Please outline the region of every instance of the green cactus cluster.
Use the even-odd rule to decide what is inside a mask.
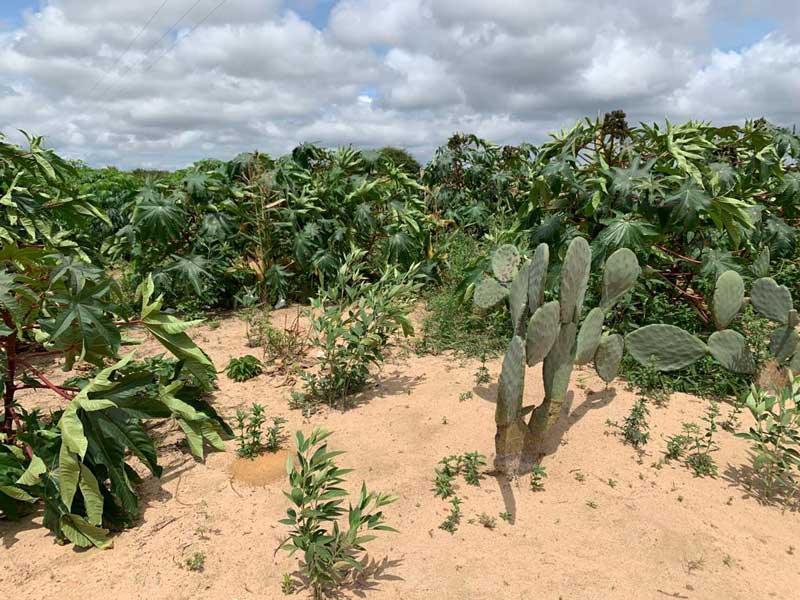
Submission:
[[[678,327],[660,324],[647,325],[632,332],[626,337],[626,348],[639,363],[648,364],[661,371],[672,371],[686,367],[707,355],[711,355],[721,366],[735,373],[752,374],[756,372],[756,363],[750,346],[743,335],[729,327],[743,307],[749,302],[758,314],[775,323],[776,327],[770,338],[769,349],[779,366],[788,368],[794,372],[800,372],[800,337],[795,329],[800,321],[794,308],[790,290],[767,276],[758,277],[752,284],[749,299],[745,297],[745,287],[743,279],[737,272],[730,270],[721,274],[717,280],[711,304],[716,331],[710,335],[706,342]],[[757,260],[761,263],[770,259],[762,254]],[[762,264],[759,272],[765,271]]]
[[[592,258],[590,246],[584,238],[572,239],[562,263],[558,300],[543,302],[550,259],[548,246],[540,243],[530,259],[523,262],[519,251],[512,245],[501,246],[494,252],[491,262],[493,276],[486,276],[475,288],[474,303],[485,310],[507,299],[515,332],[504,359],[499,380],[496,410],[496,447],[495,468],[500,472],[518,474],[529,470],[537,459],[546,434],[560,418],[573,366],[593,362],[600,377],[608,383],[616,377],[624,349],[624,340],[621,335],[604,333],[603,327],[606,314],[634,285],[641,271],[635,255],[628,249],[619,249],[607,259],[603,274],[600,306],[590,310],[581,323],[583,305],[591,270]],[[545,396],[537,407],[523,408],[526,367],[532,367],[542,362]],[[524,418],[529,412],[530,418],[527,423]]]

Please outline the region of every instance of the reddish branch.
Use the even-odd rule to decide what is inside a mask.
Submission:
[[[19,364],[23,366],[34,374],[45,386],[65,399],[71,401],[73,397],[68,389],[55,384],[45,377],[43,373],[25,361],[23,360],[19,360]]]
[[[701,261],[684,256],[671,250],[660,245],[655,245],[655,247],[662,251],[667,253],[675,257],[695,265],[701,265],[703,261]]]

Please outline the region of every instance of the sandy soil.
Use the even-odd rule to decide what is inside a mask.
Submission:
[[[664,436],[680,432],[681,421],[700,419],[706,402],[675,394],[666,407],[651,409],[651,442],[641,457],[612,434],[605,421],[622,420],[637,397],[620,382],[608,391],[590,371],[576,371],[572,383],[572,414],[552,443],[556,451],[542,461],[549,474],[543,492],[530,491],[527,479],[509,482],[487,475],[478,488],[458,483],[463,515],[461,527],[452,535],[438,528],[448,512],[448,503],[432,496],[433,467],[444,456],[478,450],[492,460],[494,386],[474,388],[475,361],[397,353],[356,408],[346,412],[323,411],[307,421],[286,407],[290,392],[282,377],[263,376],[239,385],[221,375],[214,405],[227,417],[257,400],[272,414],[287,417],[289,431],[320,426],[334,431],[330,446],[346,451],[339,464],[355,469],[348,486],[355,493],[363,478],[371,488],[400,496],[388,509],[389,521],[400,533],[387,533],[369,545],[371,565],[365,577],[343,589],[341,597],[387,599],[547,599],[800,598],[800,525],[798,514],[781,507],[760,505],[741,480],[748,463],[746,442],[720,430],[719,477],[698,479],[680,465],[653,468],[665,446]],[[287,530],[276,522],[285,515],[285,477],[276,466],[283,458],[267,459],[256,486],[245,483],[247,468],[237,464],[232,440],[226,453],[211,454],[204,464],[195,462],[178,444],[175,430],[160,429],[162,479],[148,478],[140,489],[143,511],[140,525],[116,536],[111,551],[82,551],[56,545],[36,514],[18,523],[0,523],[0,587],[17,600],[53,598],[64,600],[106,598],[190,599],[281,599],[281,575],[296,570],[296,560],[274,550]],[[194,334],[221,369],[230,357],[254,352],[245,345],[244,323],[230,317],[217,330],[201,325]],[[532,403],[542,389],[539,369],[530,369],[528,391]],[[203,572],[188,571],[184,562],[198,551],[206,555]],[[492,530],[476,522],[482,512],[497,519]],[[39,404],[45,396],[32,395],[25,404]],[[472,390],[473,398],[459,402],[459,393]],[[501,511],[512,514],[511,523],[498,518]],[[496,378],[499,360],[488,365]]]

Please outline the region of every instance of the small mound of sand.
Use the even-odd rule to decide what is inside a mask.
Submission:
[[[246,458],[239,458],[232,463],[231,470],[232,477],[237,481],[252,486],[265,486],[272,482],[284,479],[286,475],[285,468],[288,453],[284,449],[277,452],[262,454],[252,459]]]

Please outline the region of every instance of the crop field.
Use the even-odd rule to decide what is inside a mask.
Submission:
[[[703,122],[637,124],[617,110],[554,133],[541,145],[498,146],[473,135],[455,134],[423,165],[401,148],[326,148],[305,143],[283,157],[247,152],[227,161],[205,159],[179,171],[97,169],[58,155],[34,135],[22,147],[0,137],[0,533],[0,585],[14,598],[395,598],[412,599],[555,598],[797,598],[800,585],[800,319],[792,301],[800,296],[800,135],[762,119],[722,127]]]

